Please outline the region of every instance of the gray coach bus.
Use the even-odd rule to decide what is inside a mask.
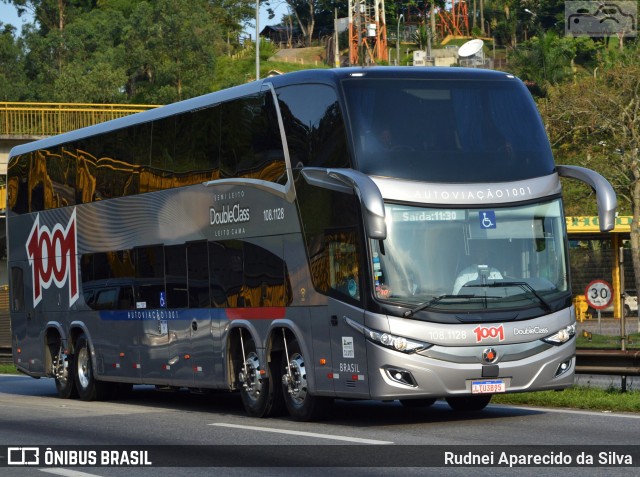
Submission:
[[[481,410],[495,393],[560,389],[574,383],[575,315],[572,305],[560,176],[582,179],[596,190],[602,230],[612,229],[616,198],[609,183],[591,170],[554,164],[548,139],[532,98],[520,80],[503,72],[461,69],[380,67],[305,71],[273,77],[14,148],[8,166],[8,243],[13,356],[18,369],[33,377],[54,377],[60,398],[109,399],[142,383],[178,389],[238,391],[249,415],[267,416],[286,411],[297,420],[314,420],[325,414],[334,398],[398,400],[407,406],[427,406],[444,397],[453,409]]]

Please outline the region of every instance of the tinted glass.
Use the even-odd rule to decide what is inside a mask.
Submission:
[[[188,293],[187,272],[186,245],[165,246],[165,266],[166,282],[167,308],[184,308],[188,307]]]
[[[299,204],[313,283],[317,290],[326,294],[339,294],[341,298],[347,297],[353,300],[360,300],[362,279],[360,272],[363,246],[361,234],[362,229],[357,196],[309,186],[304,180],[296,180]]]
[[[321,167],[350,167],[350,163],[344,122],[335,91],[330,86],[315,84],[282,87],[277,90],[277,94],[284,125],[292,166],[296,168],[308,166]]]
[[[187,246],[188,258],[188,282],[189,304],[189,308],[206,308],[210,306],[209,287],[208,252],[207,242],[201,242],[197,243],[192,243]]]
[[[245,307],[245,298],[242,293],[244,285],[244,271],[243,242],[236,240],[210,243],[209,267],[210,265],[210,285],[212,290],[213,302],[213,306],[220,307]]]
[[[220,105],[221,122],[220,129],[220,174],[221,178],[242,177],[251,178],[284,184],[287,179],[285,171],[286,168],[282,143],[274,102],[270,94],[261,94],[257,96],[230,101]]]
[[[244,246],[245,264],[245,285],[249,303],[245,305],[262,307],[275,306],[283,306],[287,304],[287,288],[285,278],[285,265],[281,257],[258,245],[246,242]],[[274,243],[280,246],[279,252],[282,253],[282,243],[280,238],[274,238]]]
[[[161,308],[161,293],[165,291],[164,274],[164,248],[161,246],[149,246],[135,249],[136,265],[136,302],[140,303],[144,303],[146,308]]]
[[[533,100],[523,84],[519,80],[505,81],[463,80],[453,81],[392,79],[359,81],[353,78],[343,82],[347,106],[351,123],[358,169],[368,174],[434,182],[491,182],[512,181],[551,174],[555,168],[548,139]]]

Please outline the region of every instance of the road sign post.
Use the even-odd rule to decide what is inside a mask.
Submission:
[[[585,289],[585,295],[588,305],[597,310],[599,330],[602,334],[601,321],[601,310],[607,307],[611,304],[613,297],[612,288],[610,284],[604,280],[597,279],[590,282]]]

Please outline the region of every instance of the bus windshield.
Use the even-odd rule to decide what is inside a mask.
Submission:
[[[559,199],[547,203],[488,209],[471,208],[463,209],[429,208],[403,205],[386,204],[387,237],[383,242],[371,240],[371,257],[375,295],[378,300],[412,308],[421,307],[441,311],[472,311],[527,308],[537,307],[546,312],[550,311],[549,302],[568,293],[567,263],[564,236],[564,223]]]
[[[369,175],[385,176],[431,182],[506,182],[544,176],[553,173],[554,165],[550,146],[542,123],[530,94],[519,80],[506,75],[504,80],[379,79],[371,77],[365,81],[355,78],[342,81],[350,122],[358,170]]]

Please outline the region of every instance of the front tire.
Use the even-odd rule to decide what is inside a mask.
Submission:
[[[294,420],[301,421],[314,421],[326,417],[330,410],[332,405],[333,399],[326,397],[313,396],[308,391],[307,373],[304,356],[298,343],[294,338],[288,345],[288,349],[289,361],[287,361],[286,353],[283,353],[282,362],[283,375],[282,378],[282,386],[285,404],[289,413]]]
[[[489,403],[492,397],[491,393],[486,395],[464,396],[457,396],[447,397],[446,400],[450,407],[456,411],[469,411],[474,412],[483,410]]]
[[[103,400],[107,394],[107,383],[102,382],[95,379],[93,372],[92,362],[90,349],[88,341],[83,333],[76,342],[75,351],[75,383],[80,399],[86,401]]]

